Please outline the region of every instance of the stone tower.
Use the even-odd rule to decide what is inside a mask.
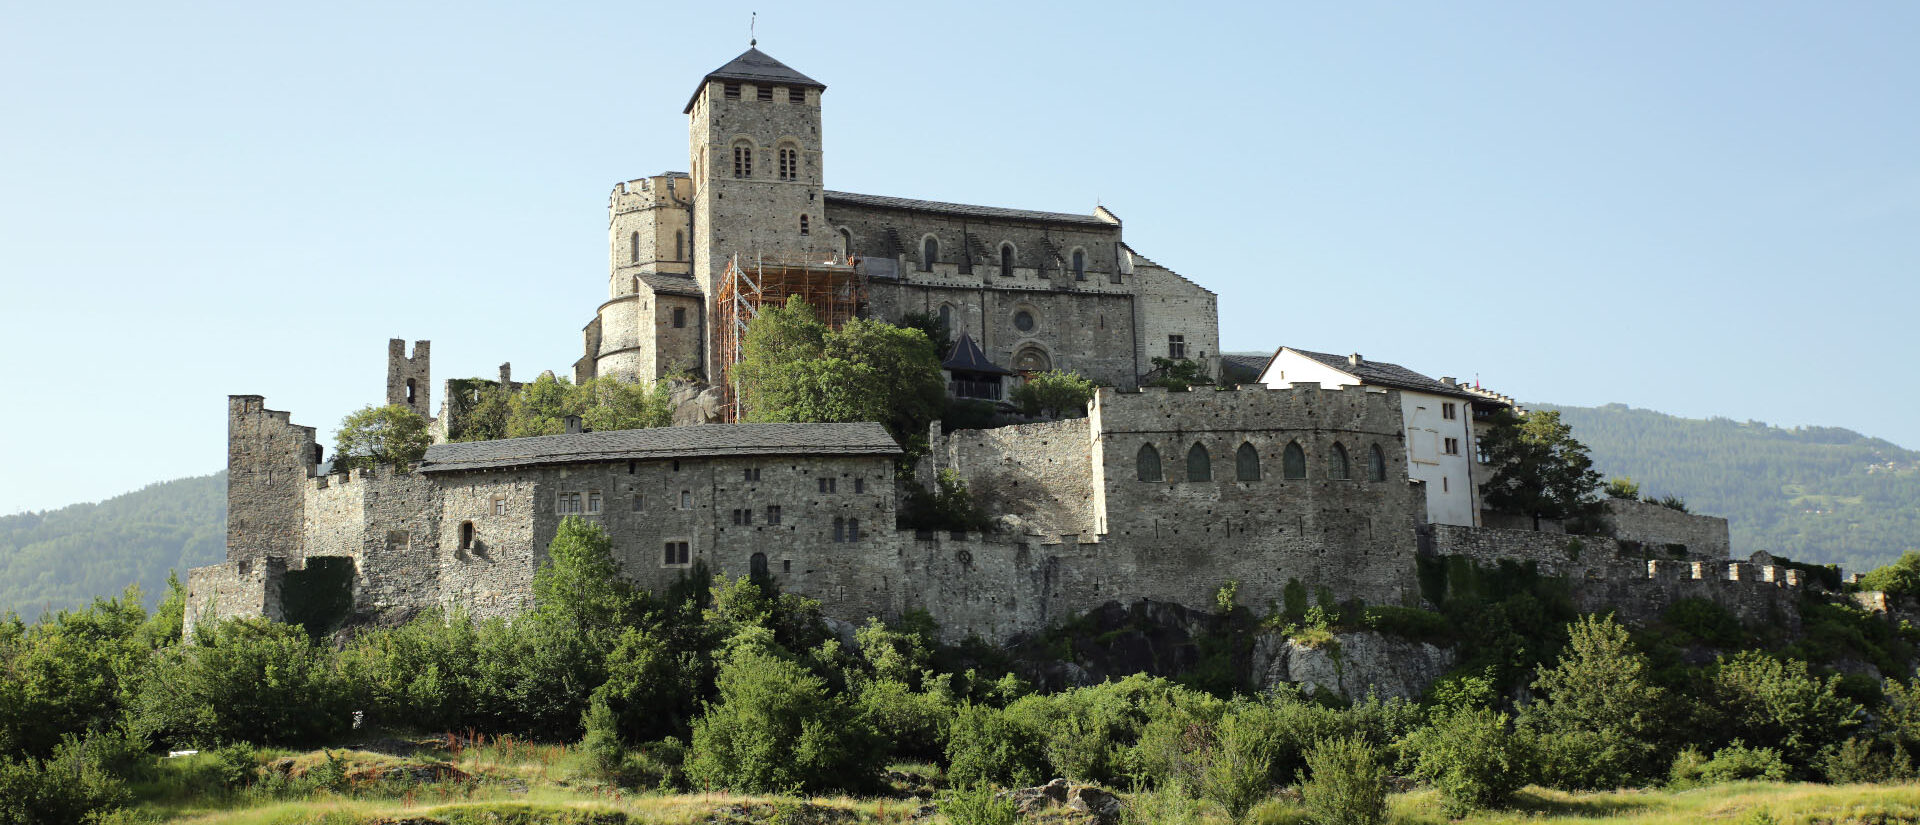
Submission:
[[[825,86],[753,48],[703,78],[689,102],[691,173],[694,186],[693,275],[706,299],[708,320],[716,317],[717,299],[729,259],[734,255],[796,260],[833,255],[838,249],[838,234],[826,223],[822,179],[821,97]],[[719,374],[713,347],[707,346],[707,375]]]
[[[431,407],[430,342],[425,340],[414,342],[413,353],[409,357],[404,339],[395,338],[389,340],[386,405],[404,405],[424,418],[431,419],[434,415]]]

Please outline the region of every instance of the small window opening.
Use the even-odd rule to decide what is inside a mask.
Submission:
[[[686,325],[686,312],[685,308],[676,307],[672,311],[672,326],[675,328],[684,328]],[[677,461],[676,463],[676,471],[677,469]]]
[[[806,236],[810,234],[809,215],[804,214],[799,216],[799,231],[802,236]]]
[[[733,177],[738,178],[750,178],[752,174],[752,150],[751,146],[744,144],[733,146]]]
[[[1190,449],[1187,455],[1187,481],[1192,482],[1199,482],[1210,481],[1212,476],[1210,456],[1204,446],[1196,442]]]
[[[845,520],[841,517],[834,517],[832,524],[832,541],[839,543],[845,541]]]
[[[680,231],[676,231],[675,235],[674,248],[676,261],[680,261],[685,260],[684,251],[684,232]]]
[[[1149,444],[1141,447],[1137,454],[1137,477],[1139,481],[1158,482],[1163,480],[1160,456],[1153,445]]]
[[[416,386],[415,379],[409,378],[406,382],[406,391],[405,395],[406,403],[411,404],[415,403],[416,393]]]
[[[782,508],[778,505],[769,505],[766,509],[766,515],[765,520],[767,524],[774,525],[778,525],[782,523]]]
[[[1168,335],[1168,358],[1175,360],[1181,360],[1186,358],[1186,343],[1184,340],[1184,335]]]
[[[470,550],[474,548],[475,538],[475,527],[472,521],[462,522],[460,529],[460,541],[459,548],[463,550]]]
[[[741,84],[737,83],[724,83],[724,99],[731,100],[738,100],[741,96]]]
[[[1014,273],[1015,252],[1011,244],[1003,244],[1000,249],[1000,275],[1004,277],[1012,277]]]
[[[1331,449],[1329,470],[1331,479],[1346,480],[1350,478],[1350,464],[1347,450],[1342,444],[1335,442]]]
[[[865,489],[864,478],[856,477],[854,480],[854,493],[864,493]]]
[[[756,97],[758,101],[765,102],[770,102],[774,100],[774,92],[772,87],[762,85],[756,87]]]
[[[586,505],[586,512],[590,514],[596,514],[602,512],[603,508],[603,500],[601,491],[597,490],[589,490]]]
[[[1368,477],[1371,482],[1383,482],[1386,478],[1386,463],[1383,451],[1377,443],[1369,448],[1368,463]]]
[[[683,490],[680,495],[680,509],[687,510],[692,510],[692,500],[690,491]]]
[[[799,157],[796,149],[789,147],[781,147],[779,151],[779,165],[778,170],[780,179],[790,181],[797,180],[799,176]]]
[[[939,244],[935,238],[929,237],[923,241],[922,257],[919,267],[921,271],[932,271],[933,265],[937,259],[939,250]]]
[[[1083,250],[1075,250],[1072,254],[1072,270],[1076,281],[1086,281],[1085,268],[1085,254]]]
[[[1307,478],[1306,460],[1303,448],[1296,442],[1289,442],[1283,454],[1283,478],[1290,480],[1298,480]]]
[[[792,104],[804,104],[806,99],[804,90],[797,88],[788,88],[788,102]]]
[[[847,524],[847,542],[857,542],[860,538],[859,518],[849,518]]]
[[[639,232],[635,231],[630,233],[630,263],[637,263],[639,260],[639,245],[640,237]]]

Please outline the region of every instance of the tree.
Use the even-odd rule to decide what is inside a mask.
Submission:
[[[544,373],[533,382],[526,384],[508,400],[506,437],[515,438],[561,434],[565,432],[565,416],[571,413],[569,397],[573,388],[570,381],[553,377],[552,373]]]
[[[1461,818],[1475,809],[1502,807],[1530,780],[1533,766],[1525,739],[1509,727],[1507,715],[1493,710],[1466,707],[1438,713],[1430,725],[1408,735],[1401,743],[1404,757],[1412,762],[1412,775],[1441,791],[1448,814]]]
[[[630,620],[638,606],[635,593],[628,579],[622,576],[612,554],[612,543],[598,524],[575,515],[562,520],[548,549],[547,560],[534,575],[532,583],[537,618],[562,622],[585,633],[598,635],[616,631]]]
[[[1308,752],[1306,759],[1310,773],[1300,784],[1303,805],[1314,815],[1314,821],[1326,825],[1376,825],[1387,820],[1388,775],[1377,749],[1361,736],[1322,740]]]
[[[1871,591],[1877,590],[1892,594],[1911,595],[1920,595],[1920,551],[1907,551],[1895,562],[1865,574],[1859,584],[1861,589]]]
[[[1629,477],[1622,476],[1609,479],[1603,490],[1607,498],[1631,501],[1637,501],[1640,496],[1640,486]]]
[[[823,680],[766,648],[750,645],[735,648],[717,678],[719,698],[694,725],[687,774],[697,784],[757,793],[816,792],[833,789],[858,789],[869,782],[882,754],[869,730],[843,700],[828,693]]]
[[[405,465],[421,460],[431,442],[426,419],[403,405],[391,405],[376,407],[369,405],[345,417],[337,434],[333,470],[337,472],[353,469],[369,469],[378,465]]]
[[[927,424],[939,416],[945,403],[945,386],[933,343],[920,331],[864,319],[851,319],[839,330],[829,329],[799,296],[792,296],[784,306],[766,308],[748,327],[741,361],[733,371],[746,406],[746,420],[760,422],[880,422],[903,445],[923,444]]]
[[[1090,380],[1072,371],[1052,370],[1029,378],[1012,393],[1010,400],[1027,415],[1057,418],[1064,416],[1077,417],[1084,414],[1087,404],[1095,395],[1098,387]]]
[[[1482,444],[1496,473],[1483,488],[1485,501],[1491,509],[1531,517],[1537,531],[1543,518],[1568,522],[1570,528],[1589,524],[1598,517],[1603,507],[1594,494],[1601,477],[1594,469],[1586,447],[1573,437],[1570,429],[1554,411],[1535,411],[1522,418],[1504,410],[1497,414]]]
[[[1545,781],[1563,789],[1593,789],[1622,787],[1655,771],[1653,737],[1659,727],[1664,691],[1649,680],[1647,657],[1632,645],[1627,629],[1608,616],[1586,616],[1570,626],[1570,642],[1553,668],[1542,669],[1533,687],[1545,697],[1529,706],[1523,720],[1542,734]]]
[[[1154,369],[1148,375],[1157,376],[1144,383],[1149,386],[1161,386],[1177,390],[1184,390],[1196,385],[1206,385],[1214,383],[1203,363],[1187,359],[1172,359],[1161,357],[1154,357],[1151,362]]]
[[[1824,680],[1812,675],[1806,662],[1796,659],[1779,660],[1759,651],[1747,650],[1720,659],[1711,677],[1703,711],[1718,719],[1720,731],[1760,747],[1774,748],[1794,768],[1806,774],[1821,749],[1846,739],[1849,731],[1861,723],[1861,706],[1838,693],[1840,677],[1836,675]]]

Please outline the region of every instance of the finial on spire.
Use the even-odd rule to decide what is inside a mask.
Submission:
[[[757,47],[757,35],[755,30],[757,23],[757,12],[750,12],[750,48]]]

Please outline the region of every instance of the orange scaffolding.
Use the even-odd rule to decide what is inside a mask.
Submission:
[[[799,295],[830,328],[837,329],[853,318],[865,316],[868,309],[866,284],[852,257],[833,255],[824,260],[790,256],[758,255],[746,256],[736,253],[729,260],[718,298],[718,345],[725,396],[723,411],[725,422],[738,422],[741,417],[741,398],[733,372],[742,357],[747,327],[764,306],[785,304],[790,296]]]

